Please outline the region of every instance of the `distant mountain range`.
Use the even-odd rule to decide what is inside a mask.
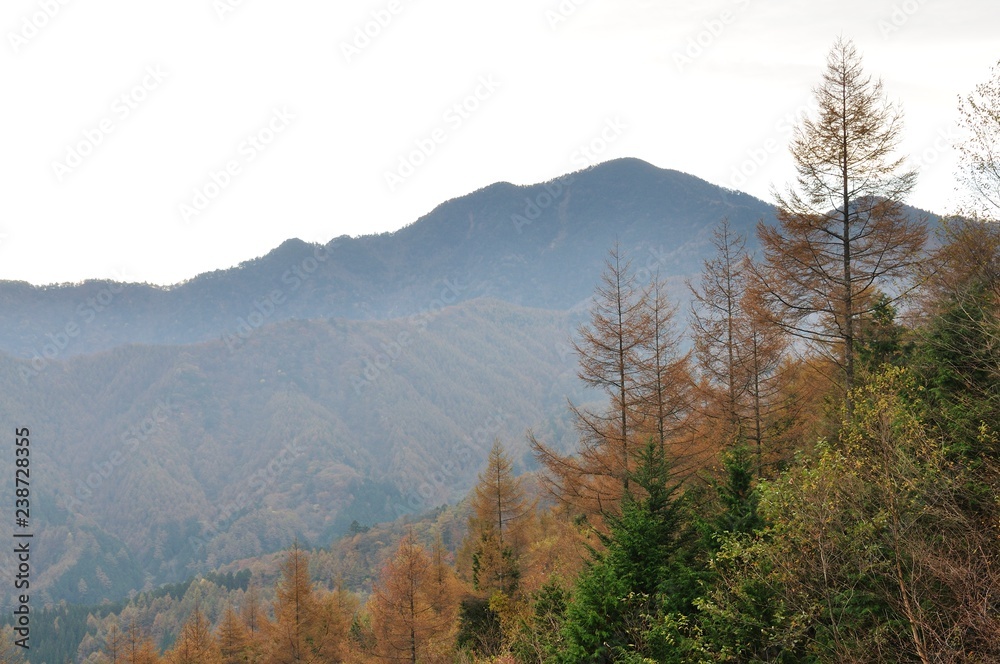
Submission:
[[[366,525],[456,501],[469,489],[495,436],[506,441],[522,470],[533,463],[524,440],[525,427],[536,427],[555,443],[566,447],[574,437],[566,412],[566,398],[583,399],[567,344],[572,328],[569,316],[481,299],[418,317],[379,321],[288,321],[264,326],[233,351],[221,340],[182,346],[131,345],[51,364],[25,385],[18,375],[26,361],[0,357],[0,422],[29,427],[32,441],[32,517],[37,541],[33,582],[37,598],[93,603],[122,596],[143,584],[177,580],[223,563],[279,550],[296,538],[306,543],[327,544],[356,520]],[[1,561],[11,562],[12,550],[0,554]]]
[[[773,219],[773,207],[748,195],[717,187],[688,174],[660,169],[637,159],[619,159],[539,185],[526,186],[498,183],[444,204],[398,232],[353,238],[340,237],[323,246],[290,239],[265,256],[229,269],[206,273],[170,288],[96,281],[75,285],[36,287],[23,282],[0,282],[0,306],[5,322],[0,328],[0,352],[36,359],[36,364],[132,343],[183,344],[244,335],[262,325],[292,318],[388,319],[485,296],[524,306],[567,311],[585,301],[590,295],[609,248],[617,241],[638,267],[648,267],[674,278],[698,272],[713,226],[726,215],[735,229],[751,234],[755,222]]]
[[[293,539],[322,546],[347,529],[353,519],[365,525],[459,499],[472,485],[495,435],[505,441],[521,470],[534,465],[523,436],[529,426],[555,446],[569,450],[577,436],[565,404],[593,399],[578,381],[571,341],[611,246],[617,241],[642,277],[658,270],[684,296],[683,278],[695,276],[711,251],[711,232],[722,217],[750,237],[757,220],[773,220],[774,208],[750,196],[717,187],[692,176],[624,158],[533,187],[499,183],[446,203],[396,233],[333,240],[324,246],[289,240],[265,256],[167,288],[97,281],[39,288],[22,282],[0,282],[0,423],[32,429],[32,517],[37,539],[33,586],[40,600],[93,603],[289,545]],[[0,564],[11,564],[12,551],[3,550]]]

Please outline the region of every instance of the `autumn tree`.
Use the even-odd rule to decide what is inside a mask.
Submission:
[[[457,616],[457,598],[460,594],[461,584],[457,577],[453,566],[449,563],[448,555],[443,541],[439,534],[430,552],[431,564],[431,582],[429,587],[428,596],[431,605],[437,608],[443,623],[452,624]]]
[[[459,555],[466,577],[471,579],[475,594],[466,596],[461,602],[458,641],[460,647],[470,650],[481,656],[494,656],[500,652],[504,638],[503,623],[510,623],[524,601],[521,585],[522,559],[528,545],[527,532],[534,509],[525,496],[521,479],[513,475],[512,463],[499,439],[495,439],[487,460],[487,466],[480,474],[470,497],[471,512],[466,536]]]
[[[25,655],[26,650],[14,644],[17,637],[16,637],[11,626],[4,626],[0,631],[0,664],[21,664],[27,661]]]
[[[667,299],[665,286],[658,281],[646,286],[638,284],[629,262],[617,246],[611,251],[595,294],[589,323],[581,326],[575,347],[579,360],[579,375],[584,383],[603,392],[608,398],[607,407],[597,410],[571,405],[580,433],[579,453],[571,457],[558,454],[531,436],[531,443],[536,455],[549,472],[547,478],[555,495],[585,514],[597,516],[617,510],[620,499],[628,490],[630,473],[646,440],[653,437],[672,456],[690,456],[691,449],[676,435],[682,430],[688,407],[688,361],[673,327],[674,308]]]
[[[720,413],[709,413],[710,417],[721,419],[722,438],[728,442],[736,442],[744,421],[741,403],[747,384],[742,371],[740,335],[740,299],[747,288],[747,274],[741,269],[745,250],[745,238],[731,228],[727,217],[713,231],[712,243],[716,254],[704,262],[699,284],[687,284],[693,296],[691,324],[696,360],[701,374],[711,388],[720,395],[709,400],[720,407]]]
[[[319,605],[311,584],[308,568],[308,556],[296,543],[288,554],[282,566],[282,576],[276,588],[276,596],[273,607],[274,621],[269,627],[269,642],[268,661],[277,664],[296,664],[320,661],[316,656],[315,650],[317,646],[313,633]]]
[[[699,450],[695,448],[689,425],[693,386],[690,379],[690,353],[682,351],[681,336],[676,324],[677,308],[669,299],[667,286],[657,272],[648,286],[643,303],[645,310],[645,325],[640,338],[640,363],[638,408],[641,418],[638,430],[640,439],[651,437],[670,459],[673,472],[686,472],[697,463]]]
[[[705,261],[701,277],[697,284],[688,283],[693,296],[691,323],[695,358],[701,375],[703,414],[716,432],[715,438],[727,446],[747,442],[755,448],[757,457],[757,474],[761,472],[764,449],[779,432],[776,422],[784,418],[789,411],[785,390],[788,380],[782,365],[787,344],[784,332],[771,322],[751,260],[746,251],[746,238],[732,229],[726,218],[713,231],[714,256]]]
[[[645,295],[637,284],[630,262],[624,259],[617,244],[612,251],[595,293],[590,324],[582,326],[579,331],[580,340],[573,344],[579,359],[579,377],[589,386],[604,391],[611,402],[604,414],[573,408],[584,437],[601,448],[601,454],[590,456],[597,461],[601,472],[621,483],[624,489],[628,488],[628,470],[631,464],[632,430],[639,418],[639,392],[643,384],[641,373],[641,356],[643,341],[648,331],[648,318]]]
[[[401,540],[395,555],[384,567],[373,590],[370,606],[376,651],[380,658],[392,661],[419,662],[449,662],[454,630],[453,597],[444,603],[436,587],[434,563],[427,552],[410,533]]]
[[[350,640],[350,630],[359,607],[358,598],[339,584],[330,592],[323,593],[318,599],[314,621],[311,632],[314,653],[318,662],[345,662],[348,656]]]
[[[161,660],[150,636],[133,612],[128,618],[124,641],[124,664],[155,664]]]
[[[778,227],[758,224],[758,233],[767,263],[762,272],[768,302],[781,314],[774,319],[790,332],[814,344],[829,355],[839,366],[848,413],[851,409],[850,394],[855,382],[855,349],[858,318],[872,311],[874,294],[880,290],[896,299],[908,291],[905,283],[920,256],[926,240],[926,225],[910,220],[902,203],[915,184],[916,172],[903,170],[903,158],[895,155],[902,128],[902,112],[885,98],[881,81],[864,74],[861,59],[852,42],[839,39],[830,51],[821,85],[814,90],[818,109],[817,117],[807,117],[794,129],[790,149],[797,171],[796,183],[781,194],[776,191]]]
[[[218,646],[211,632],[211,626],[201,609],[196,607],[183,626],[176,643],[169,656],[170,664],[218,664],[222,661]]]
[[[473,489],[471,502],[472,512],[469,519],[468,540],[473,550],[472,561],[472,576],[474,587],[488,595],[497,589],[509,596],[516,590],[519,574],[518,561],[526,545],[519,524],[529,516],[531,508],[525,497],[520,478],[513,477],[512,464],[501,443],[497,438],[490,451],[486,468],[479,476],[477,485]]]
[[[227,606],[217,630],[217,640],[222,664],[241,664],[250,660],[249,653],[249,635],[246,627],[231,605]]]
[[[256,584],[251,583],[244,595],[240,611],[240,619],[246,630],[249,651],[259,656],[263,653],[265,636],[269,628],[268,620],[260,600],[260,592]],[[252,655],[250,661],[256,661]]]
[[[964,139],[957,146],[960,156],[958,178],[973,198],[966,206],[968,216],[997,219],[1000,214],[1000,60],[993,66],[990,80],[976,86],[972,93],[959,100],[959,127],[965,134]]]
[[[105,636],[104,641],[103,652],[109,664],[119,664],[124,661],[125,639],[117,623],[112,623]]]

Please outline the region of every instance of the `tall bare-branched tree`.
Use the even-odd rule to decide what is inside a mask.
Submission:
[[[958,178],[973,197],[965,207],[967,215],[993,219],[1000,219],[1000,60],[992,68],[991,79],[978,85],[972,93],[959,100],[959,125],[965,136],[956,146],[960,154]]]
[[[713,233],[714,256],[705,261],[700,283],[688,285],[693,295],[691,323],[696,361],[701,375],[701,401],[704,405],[703,414],[718,444],[725,446],[745,442],[755,447],[759,474],[765,450],[780,431],[775,422],[787,419],[790,410],[784,388],[788,382],[782,364],[787,344],[786,336],[779,326],[774,324],[762,298],[760,285],[755,279],[755,269],[746,251],[746,238],[732,229],[725,218]]]
[[[678,472],[687,472],[695,465],[690,436],[683,438],[690,404],[689,357],[682,350],[674,326],[675,307],[667,300],[665,286],[657,280],[650,284],[638,284],[630,265],[617,246],[612,249],[593,301],[590,323],[581,326],[575,346],[580,366],[579,377],[588,385],[604,392],[609,399],[606,407],[598,410],[571,405],[581,437],[577,455],[568,456],[557,453],[531,437],[534,453],[546,467],[554,494],[586,515],[614,514],[623,495],[629,492],[629,477],[648,439],[657,441]]]
[[[596,290],[590,324],[580,327],[580,340],[573,345],[579,358],[579,376],[587,385],[604,391],[610,399],[609,409],[599,413],[573,408],[585,436],[597,438],[603,448],[616,450],[611,458],[605,458],[606,471],[620,481],[627,491],[629,481],[627,471],[631,454],[631,431],[639,418],[639,391],[642,385],[640,355],[648,321],[643,290],[637,284],[629,261],[623,258],[617,244],[607,261],[601,284]]]
[[[861,58],[852,42],[838,39],[830,52],[821,84],[814,90],[819,111],[816,117],[807,117],[794,129],[790,149],[797,171],[796,181],[783,193],[775,192],[778,206],[778,226],[757,225],[766,260],[763,272],[767,300],[783,314],[777,318],[786,329],[827,352],[840,368],[847,410],[851,410],[850,393],[855,381],[856,321],[873,310],[876,292],[884,292],[896,299],[908,291],[906,284],[926,242],[926,224],[910,219],[902,203],[915,185],[916,172],[904,169],[904,158],[896,155],[902,129],[902,111],[886,99],[881,82],[864,73]]]
[[[665,456],[670,459],[674,471],[680,473],[687,471],[695,462],[697,452],[688,427],[692,401],[692,384],[690,380],[690,353],[682,352],[681,336],[676,324],[677,308],[669,299],[666,283],[656,273],[645,294],[646,321],[640,343],[641,358],[638,409],[642,419],[638,428],[640,438],[653,438]]]

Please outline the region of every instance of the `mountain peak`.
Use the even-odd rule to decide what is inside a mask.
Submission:
[[[620,158],[545,182],[519,186],[501,181],[442,204],[413,223],[393,233],[338,239],[326,245],[323,261],[313,257],[319,246],[293,237],[261,257],[241,263],[238,267],[200,275],[172,288],[155,290],[126,284],[100,316],[89,317],[81,333],[61,355],[76,355],[127,343],[168,344],[200,342],[246,330],[251,316],[262,325],[292,318],[330,318],[360,319],[406,317],[438,306],[485,296],[524,306],[568,310],[591,295],[609,248],[617,242],[641,267],[655,267],[665,276],[688,277],[700,270],[713,226],[726,216],[734,228],[751,236],[756,221],[773,217],[773,207],[750,196],[738,195],[682,172],[662,169],[638,158]],[[90,295],[78,286],[36,289],[0,281],[0,299],[10,320],[30,320],[30,324],[0,327],[0,351],[30,358],[43,351],[47,333],[76,318],[76,305]]]

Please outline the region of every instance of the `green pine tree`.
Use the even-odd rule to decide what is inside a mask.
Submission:
[[[623,498],[620,515],[606,515],[609,532],[599,536],[606,549],[601,552],[594,551],[592,560],[578,579],[574,597],[568,607],[563,633],[565,643],[562,662],[618,662],[625,652],[641,648],[642,637],[648,625],[662,614],[690,605],[691,573],[680,560],[684,542],[683,499],[678,496],[679,486],[670,480],[670,470],[661,448],[651,440],[640,455],[637,468],[630,475],[630,487]]]

